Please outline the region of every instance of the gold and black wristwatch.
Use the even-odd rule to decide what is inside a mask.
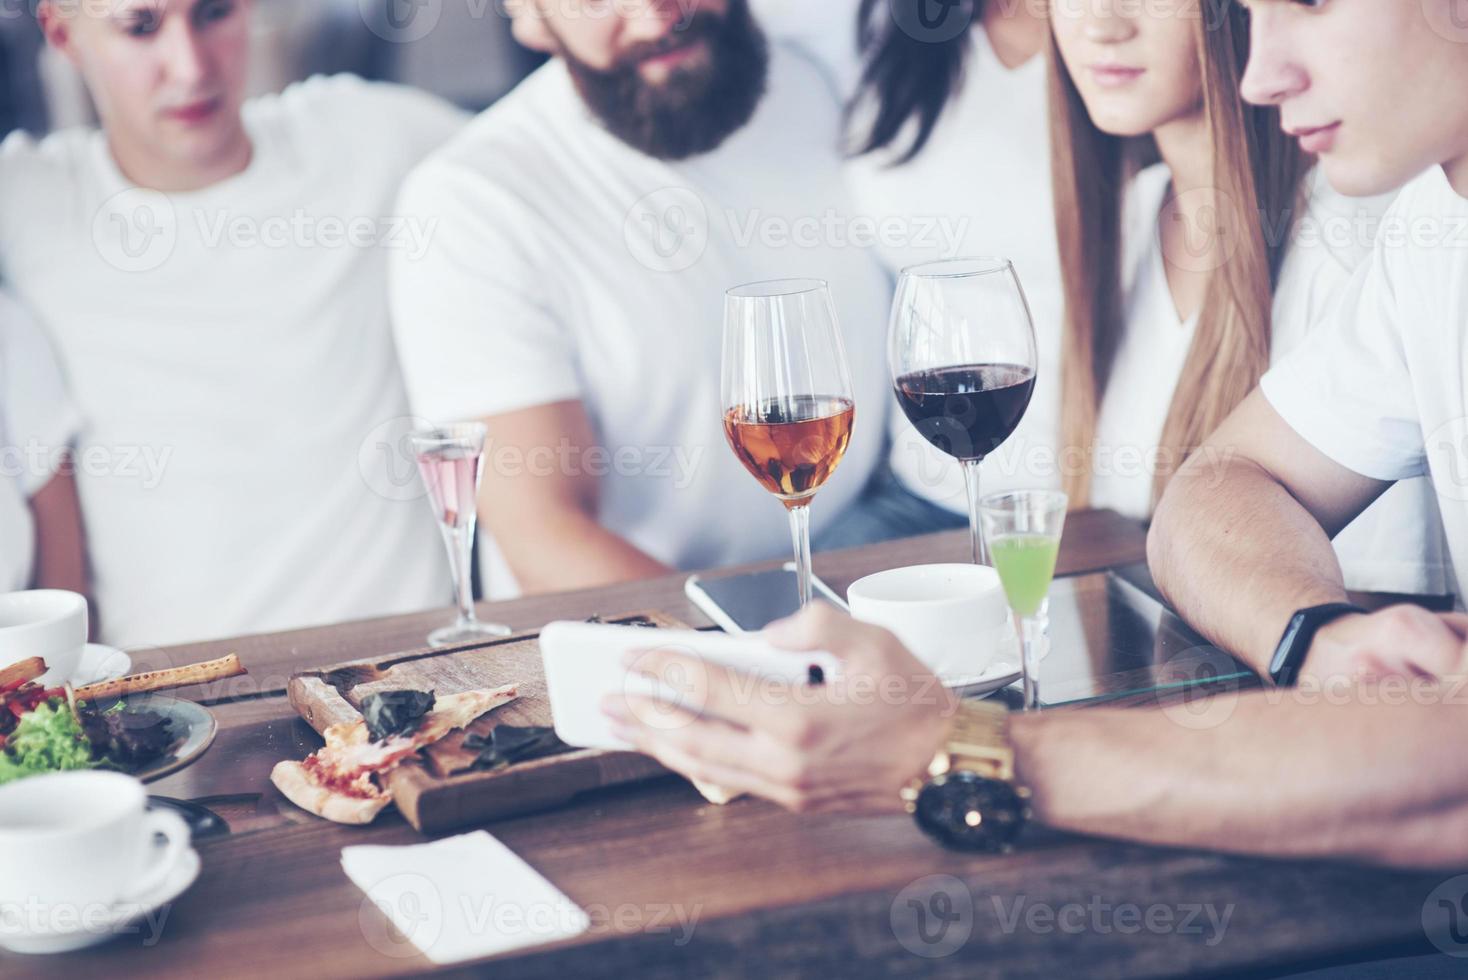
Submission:
[[[1009,709],[992,701],[962,701],[951,720],[945,745],[935,756],[926,774],[915,778],[901,792],[902,799],[921,829],[946,847],[972,851],[1007,852],[1031,815],[1028,789],[1016,783],[1013,748],[1008,737]]]

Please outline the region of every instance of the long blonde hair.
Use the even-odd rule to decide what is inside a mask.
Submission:
[[[1199,16],[1197,33],[1204,116],[1212,147],[1217,228],[1237,238],[1224,246],[1226,259],[1210,276],[1192,345],[1180,375],[1160,440],[1159,467],[1153,489],[1154,505],[1173,473],[1255,386],[1270,362],[1272,295],[1302,197],[1303,179],[1312,161],[1280,129],[1277,109],[1244,105],[1238,85],[1249,56],[1247,14],[1234,0],[1225,0],[1229,13],[1210,29]],[[1050,100],[1054,192],[1066,306],[1061,435],[1070,459],[1079,449],[1081,465],[1066,468],[1065,486],[1075,507],[1089,502],[1097,419],[1114,355],[1123,330],[1121,266],[1122,204],[1126,185],[1139,169],[1158,158],[1152,137],[1118,138],[1096,128],[1052,38],[1050,65]]]

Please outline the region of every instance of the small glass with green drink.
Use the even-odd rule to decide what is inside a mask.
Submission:
[[[987,496],[980,502],[980,515],[992,562],[999,576],[1022,639],[1023,703],[1026,711],[1039,709],[1039,659],[1048,626],[1048,593],[1054,574],[1068,503],[1066,494],[1050,491],[1014,491]]]

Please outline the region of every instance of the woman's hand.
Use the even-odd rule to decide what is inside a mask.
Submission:
[[[677,681],[687,703],[703,706],[697,713],[644,697],[608,697],[602,705],[621,737],[685,777],[732,791],[757,794],[798,812],[901,812],[900,789],[923,773],[944,742],[949,719],[958,704],[953,694],[887,631],[857,622],[818,602],[794,618],[772,625],[763,636],[774,646],[791,651],[827,650],[842,662],[841,674],[818,686],[790,686],[757,679],[669,649],[658,649],[629,656],[627,665],[636,673]]]

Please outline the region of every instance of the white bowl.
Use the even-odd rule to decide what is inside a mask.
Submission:
[[[71,679],[76,671],[88,638],[88,614],[86,599],[78,594],[60,590],[37,590],[0,594],[0,668],[35,657],[42,657],[48,669],[39,680],[44,685],[59,685]]]

